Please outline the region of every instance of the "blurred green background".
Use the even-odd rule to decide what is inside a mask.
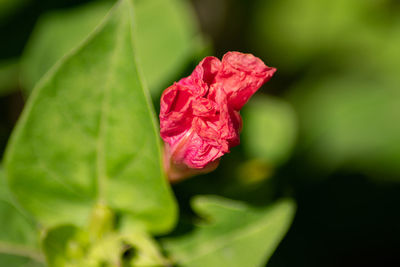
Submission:
[[[253,53],[278,70],[273,79],[257,93],[242,112],[244,123],[242,143],[221,161],[220,167],[213,173],[186,181],[173,187],[182,209],[182,218],[192,215],[187,201],[194,195],[214,193],[260,205],[282,196],[293,196],[297,202],[298,209],[293,225],[269,262],[267,266],[400,266],[400,71],[400,2],[396,0],[211,0],[167,1],[165,11],[174,14],[175,19],[166,21],[166,29],[152,28],[152,20],[163,20],[163,14],[152,13],[152,7],[142,0],[142,20],[144,26],[139,34],[147,41],[138,44],[140,56],[152,59],[154,63],[142,67],[156,107],[162,90],[178,78],[190,73],[194,65],[205,55],[222,56],[225,52],[233,50]],[[0,150],[2,154],[15,123],[33,86],[57,60],[84,39],[106,13],[112,1],[52,0],[0,0]],[[177,231],[186,231],[183,222]]]

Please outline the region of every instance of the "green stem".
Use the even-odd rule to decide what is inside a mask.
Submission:
[[[88,233],[89,231],[90,239],[93,241],[97,241],[101,239],[102,239],[103,235],[112,231],[114,227],[114,221],[115,217],[114,214],[111,209],[104,204],[100,203],[98,203],[94,208],[90,219]]]

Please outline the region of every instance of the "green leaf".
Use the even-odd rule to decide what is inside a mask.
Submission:
[[[29,219],[14,205],[13,205],[10,197],[7,191],[3,169],[0,168],[0,247],[0,266],[18,267],[21,266],[41,266],[40,262],[43,261],[38,249],[38,231],[33,222]]]
[[[160,147],[154,112],[146,90],[141,83],[133,45],[132,3],[128,0],[121,0],[103,22],[84,44],[74,51],[47,74],[35,89],[26,106],[8,145],[6,153],[6,167],[10,187],[15,197],[24,208],[31,213],[45,226],[53,226],[61,223],[66,224],[87,225],[92,207],[98,204],[107,205],[116,212],[132,219],[133,223],[141,223],[147,230],[158,233],[167,231],[173,226],[176,216],[176,205],[162,169]]]
[[[11,243],[15,245],[21,245],[21,244],[32,247],[37,247],[37,230],[33,222],[29,219],[17,208],[12,203],[11,198],[8,192],[6,187],[4,174],[2,169],[0,169],[0,229],[4,229],[0,233],[0,242],[4,242]]]
[[[242,113],[245,126],[242,133],[241,142],[247,154],[251,158],[260,159],[273,166],[277,166],[283,163],[289,157],[295,142],[297,131],[297,125],[296,116],[291,106],[284,101],[273,97],[257,96],[248,103],[244,108]]]
[[[72,265],[73,263],[67,261],[76,261],[80,260],[85,256],[85,252],[87,248],[88,241],[83,234],[80,233],[79,228],[72,225],[62,225],[49,230],[48,230],[45,235],[42,242],[43,250],[46,256],[46,259],[49,266],[59,266],[57,267],[66,266],[68,264]]]
[[[366,173],[378,178],[384,177],[397,180],[400,173],[400,125],[396,122],[400,121],[400,93],[398,89],[398,83],[387,79],[383,81],[378,78],[350,76],[336,76],[317,79],[313,78],[298,85],[290,96],[290,100],[294,105],[299,115],[301,138],[301,151],[306,155],[302,156],[310,163],[326,171],[331,171],[339,168],[343,168]]]
[[[256,208],[248,206],[243,203],[217,197],[204,196],[196,198],[193,203],[193,207],[206,221],[197,225],[193,232],[180,237],[171,238],[164,241],[165,248],[171,255],[172,259],[176,261],[179,266],[192,267],[196,266],[241,267],[246,267],[263,266],[272,254],[285,234],[292,220],[295,210],[295,206],[293,202],[289,200],[280,201],[265,208]]]
[[[135,10],[134,22],[136,26],[135,30],[138,53],[145,79],[153,95],[158,95],[165,85],[178,75],[199,48],[201,42],[194,19],[194,15],[187,2],[180,0],[132,0]],[[29,93],[38,80],[63,56],[83,41],[86,36],[92,31],[111,6],[106,2],[97,2],[70,10],[53,12],[41,17],[28,44],[24,57],[22,69],[22,80],[25,88]]]
[[[1,266],[14,267],[44,267],[45,265],[44,263],[33,260],[31,258],[23,256],[19,256],[8,254],[4,254],[0,253],[0,264]]]

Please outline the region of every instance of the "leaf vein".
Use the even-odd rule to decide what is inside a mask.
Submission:
[[[107,176],[105,144],[105,137],[106,131],[108,127],[107,115],[109,111],[109,106],[108,99],[110,92],[111,83],[114,71],[112,71],[118,60],[117,53],[120,49],[116,49],[121,46],[124,36],[122,31],[123,31],[125,25],[121,22],[118,26],[118,30],[115,31],[116,37],[115,46],[110,57],[109,69],[106,76],[103,89],[103,95],[101,105],[100,115],[99,130],[97,136],[96,154],[97,158],[96,158],[98,190],[98,201],[101,202],[106,201],[103,199],[105,196],[105,184],[107,180]]]

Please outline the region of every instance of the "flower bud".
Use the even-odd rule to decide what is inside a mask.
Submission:
[[[160,134],[165,143],[164,150],[164,166],[170,181],[177,181],[193,175],[210,172],[217,167],[221,156],[229,152],[230,148],[240,144],[239,134],[242,126],[242,122],[239,112],[242,107],[259,88],[272,77],[276,69],[267,66],[258,58],[250,54],[245,54],[237,52],[228,52],[223,57],[222,61],[214,57],[207,57],[202,60],[190,76],[182,79],[165,90],[161,97],[160,120]]]

